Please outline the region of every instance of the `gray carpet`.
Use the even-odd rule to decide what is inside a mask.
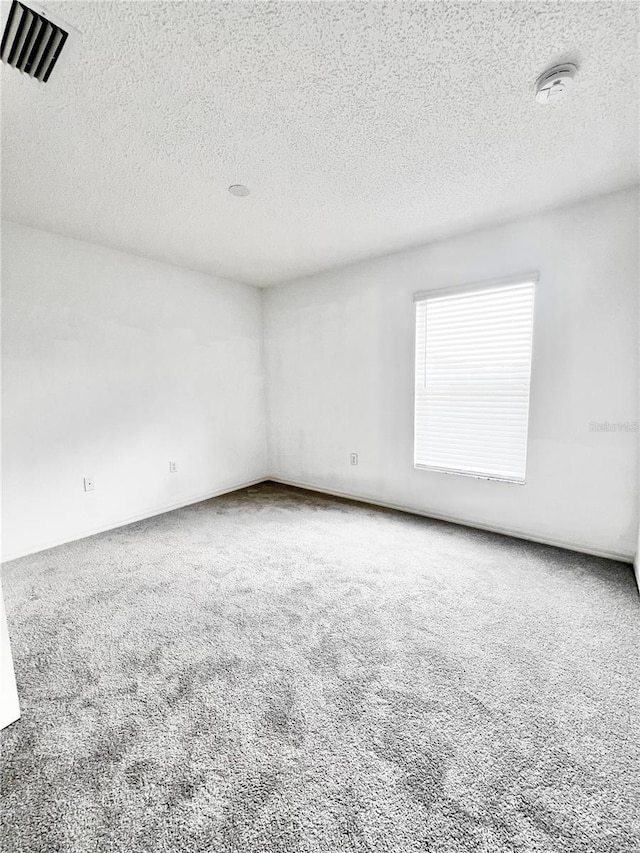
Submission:
[[[2,851],[281,853],[457,853],[461,851],[597,853],[640,850],[638,748],[640,737],[638,690],[640,607],[630,566],[269,484],[265,484],[7,564],[2,575],[24,717],[2,733]]]

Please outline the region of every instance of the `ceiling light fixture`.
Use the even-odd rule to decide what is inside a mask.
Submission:
[[[249,188],[244,185],[240,184],[234,184],[228,187],[228,191],[233,195],[241,197],[247,196],[250,192]]]
[[[561,99],[566,95],[567,91],[573,84],[575,75],[577,71],[577,66],[569,63],[554,66],[543,73],[536,82],[535,87],[535,97],[537,102],[543,104],[553,103]]]

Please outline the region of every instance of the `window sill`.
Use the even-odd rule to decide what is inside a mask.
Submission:
[[[525,485],[527,480],[516,478],[482,473],[429,466],[417,463],[414,463],[414,468],[418,470],[423,470],[432,472],[459,476],[491,481],[506,483],[517,485]]]

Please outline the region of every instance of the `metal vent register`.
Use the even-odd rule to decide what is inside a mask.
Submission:
[[[70,28],[65,28],[49,19],[43,10],[36,11],[17,0],[13,0],[7,19],[2,38],[0,53],[2,61],[27,75],[44,83],[48,81],[52,72],[69,37]]]

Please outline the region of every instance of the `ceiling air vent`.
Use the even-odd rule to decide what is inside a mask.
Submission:
[[[0,54],[2,61],[41,82],[47,82],[69,37],[71,29],[65,25],[53,22],[45,10],[13,0],[7,19],[0,48]]]

